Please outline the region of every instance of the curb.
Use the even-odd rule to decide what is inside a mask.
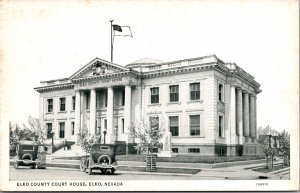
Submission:
[[[201,169],[189,168],[181,168],[163,167],[157,167],[157,171],[155,173],[162,173],[182,175],[193,175],[201,171]],[[146,166],[132,166],[122,165],[118,165],[118,167],[117,171],[121,171],[138,172],[144,172],[148,174],[154,174],[150,172],[146,172]],[[80,165],[78,164],[72,164],[54,163],[46,163],[45,166],[46,167],[60,168],[69,169],[75,169],[79,170],[80,169]],[[13,162],[10,162],[10,165],[13,165]]]

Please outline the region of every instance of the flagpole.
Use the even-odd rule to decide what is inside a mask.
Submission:
[[[113,62],[113,43],[112,30],[112,24],[113,20],[110,20],[111,24],[111,62]]]

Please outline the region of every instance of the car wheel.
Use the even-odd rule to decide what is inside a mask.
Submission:
[[[107,169],[100,169],[100,170],[102,174],[106,174],[107,173]]]
[[[81,159],[80,168],[81,171],[84,172],[86,171],[86,169],[84,165],[84,159]]]
[[[112,168],[111,170],[111,174],[114,174],[115,172],[115,168]]]
[[[15,161],[14,164],[14,168],[17,169],[18,169],[18,162]]]
[[[92,175],[92,169],[90,168],[88,168],[88,175]]]

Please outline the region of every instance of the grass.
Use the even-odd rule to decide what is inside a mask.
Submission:
[[[175,157],[168,158],[164,157],[158,157],[157,160],[159,162],[167,162],[188,163],[221,163],[225,162],[244,161],[251,160],[264,159],[264,157],[262,156],[234,156],[230,157],[224,156],[208,156],[182,155],[178,155]],[[146,155],[126,154],[128,155],[117,155],[116,158],[117,161],[128,161],[145,162],[146,160]],[[56,158],[58,159],[79,160],[81,159],[80,155],[75,157],[66,157]]]
[[[175,157],[168,158],[166,157],[158,157],[157,160],[159,162],[170,162],[189,163],[220,163],[227,162],[240,161],[253,160],[262,159],[265,157],[259,156],[235,156],[231,157],[223,156],[200,156],[182,155],[178,155]],[[119,155],[121,156],[117,156],[117,160],[120,161],[134,161],[145,162],[145,155]]]

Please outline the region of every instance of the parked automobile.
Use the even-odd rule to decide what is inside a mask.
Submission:
[[[81,160],[80,168],[83,172],[87,171],[88,174],[91,175],[93,170],[100,170],[102,174],[114,174],[117,168],[116,155],[119,155],[126,154],[126,144],[124,147],[124,144],[120,145],[116,144],[93,144],[90,149],[90,153],[87,157],[83,157]]]
[[[45,166],[46,160],[46,154],[40,150],[44,148],[36,143],[31,141],[21,141],[23,142],[19,142],[16,147],[16,155],[14,158],[14,168],[16,168],[16,169],[20,166],[30,166],[37,169]]]

